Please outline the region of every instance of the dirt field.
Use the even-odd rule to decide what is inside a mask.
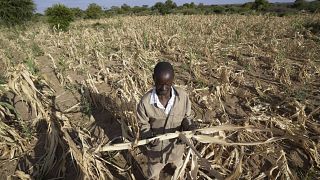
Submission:
[[[320,52],[319,14],[284,17],[227,15],[207,16],[169,16],[123,17],[90,21],[76,21],[68,32],[55,32],[49,29],[46,24],[35,24],[25,30],[0,29],[0,119],[0,179],[12,178],[31,179],[142,179],[146,166],[146,158],[141,147],[131,151],[93,153],[99,146],[124,141],[122,132],[129,131],[125,141],[133,140],[137,130],[135,115],[135,107],[144,93],[152,87],[152,71],[156,63],[161,60],[169,61],[174,65],[176,76],[175,84],[184,88],[189,92],[196,121],[203,127],[209,127],[228,124],[239,126],[252,126],[265,131],[220,131],[211,135],[220,138],[227,142],[259,142],[277,138],[284,138],[275,142],[254,146],[229,146],[197,142],[196,148],[224,178],[235,179],[315,179],[320,176]],[[207,171],[199,164],[196,179],[211,179]],[[169,168],[162,176],[169,177],[172,173]],[[187,171],[195,169],[189,161]],[[186,172],[185,178],[192,176]]]

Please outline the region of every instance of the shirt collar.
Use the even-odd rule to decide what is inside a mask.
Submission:
[[[150,104],[156,104],[157,106],[158,107],[162,109],[165,109],[163,105],[160,103],[157,93],[156,95],[156,90],[157,89],[153,88],[150,100]],[[173,102],[171,101],[174,101],[176,94],[176,93],[173,87],[171,87],[171,98],[169,99],[168,104],[171,103]]]

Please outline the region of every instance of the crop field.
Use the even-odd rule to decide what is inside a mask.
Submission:
[[[207,139],[201,139],[202,135],[194,135],[194,146],[196,150],[186,149],[185,156],[185,174],[181,173],[181,179],[214,179],[218,177],[225,179],[315,179],[320,177],[320,14],[302,15],[279,17],[264,15],[192,15],[188,16],[176,15],[160,16],[120,17],[96,20],[80,20],[73,23],[68,32],[58,32],[41,22],[33,24],[25,29],[0,28],[0,179],[141,179],[146,167],[146,160],[142,147],[125,150],[104,151],[103,147],[122,142],[137,142],[138,128],[135,115],[136,106],[143,94],[153,87],[152,72],[156,62],[163,60],[171,62],[175,69],[175,85],[182,87],[188,92],[192,101],[192,109],[199,128],[207,128],[211,127],[215,130],[206,135]],[[163,172],[163,176],[167,176],[171,172]]]

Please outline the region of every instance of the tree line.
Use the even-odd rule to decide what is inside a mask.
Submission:
[[[53,26],[59,29],[66,30],[71,22],[76,19],[97,19],[105,17],[109,17],[131,15],[141,16],[150,15],[156,15],[179,14],[187,15],[200,14],[208,15],[213,14],[231,14],[235,13],[242,14],[246,14],[267,13],[281,16],[298,13],[299,12],[314,13],[320,11],[320,0],[313,1],[297,0],[293,3],[270,3],[266,0],[254,0],[256,1],[242,4],[222,5],[206,5],[202,3],[196,4],[192,2],[183,4],[179,6],[172,0],[167,0],[164,2],[158,2],[151,6],[146,5],[140,6],[131,6],[124,4],[119,7],[115,6],[108,8],[104,8],[97,4],[93,3],[88,5],[88,7],[84,10],[77,8],[69,8],[62,4],[56,4],[46,9],[44,14],[35,13],[36,6],[32,0],[0,0],[0,23],[10,26],[21,24],[33,19],[45,19]]]
[[[148,7],[147,5],[141,6],[137,6],[131,7],[126,4],[121,5],[123,6],[117,7],[115,6],[105,10],[105,16],[124,15],[151,15],[182,14],[186,15],[197,14],[207,14],[205,15],[214,14],[238,13],[242,14],[259,13],[272,13],[276,15],[283,15],[296,13],[303,10],[304,11],[313,13],[320,11],[320,0],[314,1],[297,0],[293,3],[270,3],[266,0],[257,0],[243,4],[219,5],[206,5],[202,3],[196,4],[192,2],[183,4],[184,5],[178,6],[173,0],[168,0],[163,3],[162,2],[158,2],[152,6]]]
[[[93,3],[88,6],[86,10],[83,10],[79,8],[71,8],[76,18],[93,18],[109,17],[122,15],[135,15],[139,16],[152,15],[182,14],[184,15],[201,14],[209,15],[212,14],[224,14],[237,13],[241,14],[264,13],[269,13],[280,16],[298,13],[301,11],[313,13],[320,11],[320,0],[312,1],[301,0],[297,0],[293,3],[270,3],[266,0],[255,0],[254,2],[250,2],[242,4],[218,5],[206,5],[202,3],[197,4],[193,2],[183,4],[179,6],[172,0],[167,0],[164,2],[158,2],[151,6],[146,5],[140,6],[134,6],[132,7],[126,4],[119,6],[113,6],[105,9],[98,5]]]

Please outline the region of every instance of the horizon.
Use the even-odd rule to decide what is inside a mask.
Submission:
[[[50,1],[44,0],[34,0],[34,1],[36,5],[36,12],[38,13],[42,13],[49,7],[50,7],[55,4],[63,4],[71,8],[75,8],[77,7],[84,10],[91,3],[95,3],[101,6],[105,9],[107,9],[113,6],[120,6],[124,4],[126,4],[130,6],[137,6],[148,5],[149,7],[153,5],[157,2],[165,2],[165,0],[139,0],[141,1],[127,0],[108,1],[100,0],[80,0],[76,1],[72,0],[54,0]],[[195,0],[191,1],[185,0],[174,0],[174,1],[177,5],[181,5],[185,3],[189,3],[193,2],[196,4],[202,3],[206,5],[217,5],[236,4],[243,4],[247,2],[253,2],[254,0],[217,0],[214,1],[210,0]],[[273,3],[291,3],[295,1],[293,0],[271,0],[268,2]]]

